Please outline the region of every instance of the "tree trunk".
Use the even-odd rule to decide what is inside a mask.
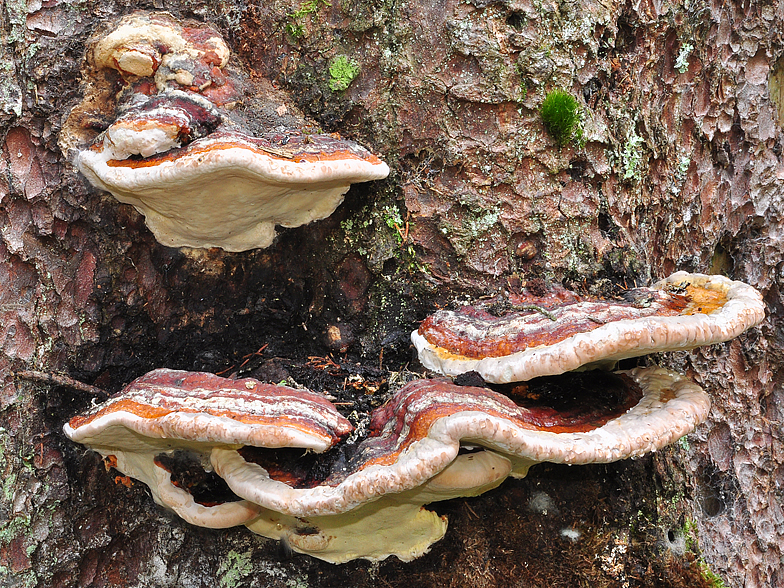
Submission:
[[[784,388],[784,218],[782,138],[784,119],[784,3],[761,0],[645,0],[617,3],[600,0],[445,0],[213,2],[8,2],[0,16],[2,77],[0,81],[0,376],[0,584],[11,587],[104,586],[711,586],[784,586]],[[32,369],[64,374],[113,392],[132,379],[157,367],[249,374],[275,382],[287,378],[340,397],[355,420],[382,403],[397,380],[423,370],[412,357],[408,333],[433,309],[454,299],[517,289],[532,277],[587,290],[607,284],[643,285],[678,270],[725,274],[761,290],[769,313],[764,323],[730,343],[652,358],[691,376],[713,396],[710,420],[672,448],[635,461],[572,468],[545,464],[483,496],[432,505],[450,520],[446,537],[414,563],[357,561],[338,566],[287,552],[241,527],[221,532],[192,527],[154,505],[143,484],[119,485],[97,456],[64,438],[62,424],[92,403],[89,393],[14,378],[13,372]],[[88,185],[57,145],[64,119],[84,94],[80,79],[91,33],[138,7],[212,23],[232,47],[234,64],[322,128],[367,145],[393,168],[389,180],[354,186],[339,209],[326,220],[281,232],[270,248],[233,254],[214,249],[196,253],[158,245],[135,209]],[[553,87],[577,96],[583,112],[583,140],[560,148],[544,128],[538,106]],[[360,75],[344,90],[330,90],[329,64],[340,54],[360,64]]]

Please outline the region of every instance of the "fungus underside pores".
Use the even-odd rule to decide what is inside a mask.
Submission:
[[[275,236],[275,226],[295,227],[328,217],[342,201],[351,184],[385,178],[390,170],[383,161],[355,142],[304,130],[308,125],[289,114],[289,109],[273,98],[254,96],[252,83],[229,65],[230,51],[218,32],[203,23],[181,22],[166,13],[138,12],[125,17],[111,30],[94,38],[87,54],[85,97],[66,120],[60,142],[64,150],[74,153],[75,164],[92,184],[113,194],[119,201],[133,205],[144,216],[147,225],[161,244],[174,247],[219,247],[232,252],[270,246]],[[85,130],[93,124],[95,104],[101,105],[114,120],[97,138]],[[249,130],[259,116],[265,122],[256,134]],[[120,92],[110,91],[119,80]]]
[[[607,462],[652,452],[687,434],[708,415],[709,398],[695,383],[669,370],[650,366],[612,374],[604,371],[567,374],[568,382],[560,386],[580,392],[560,406],[531,403],[541,393],[525,394],[529,387],[555,385],[535,380],[505,391],[455,385],[447,379],[419,380],[406,385],[372,415],[370,436],[351,447],[341,441],[352,428],[331,404],[311,393],[262,384],[251,379],[231,380],[208,374],[156,370],[132,383],[118,395],[65,425],[66,435],[97,450],[116,468],[150,486],[154,499],[193,524],[216,528],[243,524],[256,533],[285,541],[294,550],[336,563],[358,558],[378,560],[393,554],[406,561],[421,555],[446,532],[446,520],[421,506],[431,502],[461,496],[474,496],[497,486],[508,476],[523,477],[531,465],[544,461],[573,464]],[[678,274],[618,304],[620,316],[602,315],[621,329],[621,339],[638,336],[637,355],[654,350],[634,328],[663,320],[671,330],[685,329],[693,335],[680,339],[671,333],[660,342],[666,348],[688,348],[730,338],[762,319],[761,298],[752,288],[724,278]],[[557,340],[543,345],[541,324],[530,341],[537,349],[569,345],[582,350],[587,332],[555,323],[584,324],[578,317],[585,311],[585,301],[568,300],[561,292],[553,301],[538,300]],[[225,483],[224,497],[199,496],[182,472],[192,472],[194,463]],[[658,308],[651,316],[622,316],[630,308]],[[586,363],[601,361],[595,354],[584,358]],[[467,313],[493,321],[476,310]]]

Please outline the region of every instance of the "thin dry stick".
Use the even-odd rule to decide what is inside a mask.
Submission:
[[[40,383],[66,387],[89,394],[95,397],[105,398],[110,395],[102,389],[79,381],[64,375],[32,370],[21,370],[13,373],[14,378]]]

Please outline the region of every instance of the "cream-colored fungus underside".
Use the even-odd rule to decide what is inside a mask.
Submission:
[[[110,166],[111,149],[82,151],[78,160],[79,168],[93,184],[112,193],[120,201],[132,205],[143,214],[147,225],[160,243],[173,247],[220,247],[230,252],[270,246],[275,236],[275,226],[295,227],[325,218],[334,212],[352,183],[384,178],[390,170],[384,162],[371,163],[361,159],[353,159],[298,162],[272,157],[250,148],[234,147],[224,148],[218,140],[202,139],[199,144],[212,145],[213,149],[190,153],[146,167]]]

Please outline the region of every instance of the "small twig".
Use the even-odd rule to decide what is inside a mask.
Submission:
[[[401,239],[401,246],[405,243],[407,239],[407,235],[408,231],[404,234],[402,229],[401,228],[397,223],[393,223],[394,228],[396,229]]]
[[[222,375],[225,374],[235,368],[236,364],[232,364],[232,365],[225,369],[221,371],[216,373],[216,375],[220,376],[224,376]]]
[[[343,369],[340,365],[336,363],[332,357],[308,356],[308,360],[307,365],[320,370],[338,370],[338,373],[328,372],[332,375],[337,375]]]
[[[465,503],[464,504],[465,508],[477,519],[479,519],[480,518],[478,514],[473,510],[467,502]]]
[[[102,389],[79,381],[67,376],[63,375],[31,370],[21,370],[13,373],[13,377],[29,381],[65,387],[86,393],[98,398],[108,398],[109,394]]]
[[[243,356],[243,360],[244,359],[252,358],[254,356],[260,356],[264,350],[268,347],[269,343],[265,343],[267,344],[262,345],[258,350],[252,353]]]
[[[255,352],[243,356],[244,362],[240,365],[238,369],[242,369],[253,357],[257,356],[261,356],[263,351],[267,348],[269,344],[268,343],[263,345]]]

